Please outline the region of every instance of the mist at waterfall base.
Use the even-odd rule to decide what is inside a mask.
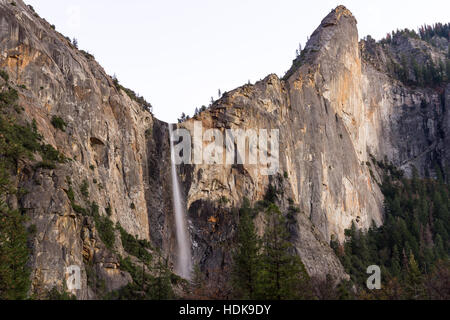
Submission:
[[[175,215],[176,234],[177,246],[177,253],[175,265],[175,273],[186,279],[190,280],[192,271],[191,248],[191,243],[188,231],[186,215],[184,204],[181,194],[176,167],[174,150],[173,133],[172,125],[170,123],[169,125],[171,159],[172,192],[173,196],[173,203]]]

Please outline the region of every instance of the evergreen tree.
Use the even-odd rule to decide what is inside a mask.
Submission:
[[[192,285],[194,296],[198,297],[202,295],[202,292],[204,288],[205,282],[205,277],[201,270],[199,265],[195,264],[194,268],[193,268],[191,285]]]
[[[18,211],[9,209],[4,203],[0,201],[0,300],[11,300],[26,299],[30,282],[30,271],[26,265],[29,255],[29,250],[27,246],[27,232],[24,226],[25,219]]]
[[[409,257],[408,264],[408,272],[406,275],[406,282],[407,286],[406,290],[409,298],[413,299],[417,299],[421,297],[422,293],[422,275],[419,269],[419,267],[415,259],[413,254],[411,253]]]
[[[419,178],[417,170],[413,170],[412,180],[400,177],[392,166],[384,163],[378,163],[379,168],[385,171],[385,176],[381,188],[385,198],[385,221],[383,226],[379,228],[373,227],[366,233],[357,230],[355,225],[345,231],[346,239],[343,250],[339,244],[334,244],[333,247],[345,268],[358,288],[360,297],[364,298],[421,299],[431,297],[429,288],[424,290],[428,282],[434,285],[438,282],[434,277],[440,277],[450,272],[445,270],[446,264],[441,265],[439,273],[432,273],[441,259],[447,262],[450,250],[449,239],[450,222],[449,211],[449,188],[444,179],[437,174],[437,180]],[[365,282],[367,278],[364,270],[371,264],[379,265],[382,269],[383,279],[382,289],[380,293],[366,292]]]
[[[423,72],[421,67],[413,57],[412,60],[412,65],[416,82],[419,85],[423,85]]]
[[[233,258],[234,264],[232,274],[234,294],[239,298],[246,299],[254,299],[256,296],[258,275],[261,270],[260,245],[260,240],[256,233],[249,201],[246,197],[242,207],[240,210],[240,216],[238,230],[238,239],[237,248]]]
[[[279,209],[274,203],[268,205],[266,212],[266,228],[263,241],[262,271],[260,274],[260,282],[258,296],[259,299],[273,299],[277,300],[296,299],[300,298],[300,293],[299,291],[302,286],[302,282],[306,282],[308,277],[305,269],[299,257],[295,254],[294,249],[289,239],[286,221]]]
[[[148,298],[154,300],[165,300],[173,298],[174,294],[172,290],[171,281],[171,274],[169,270],[168,263],[167,259],[163,259],[160,255],[158,261],[155,267],[156,275],[152,280],[150,284],[150,290],[148,290]],[[144,286],[148,284],[146,284],[146,277],[150,277],[143,272],[144,279],[143,278]]]
[[[396,277],[399,277],[401,273],[401,266],[398,248],[397,245],[394,245],[392,252],[391,261],[391,274]]]

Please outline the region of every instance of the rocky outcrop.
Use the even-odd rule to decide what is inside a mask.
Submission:
[[[190,217],[193,222],[193,233],[199,241],[195,241],[197,259],[208,261],[215,246],[233,236],[233,216],[212,216],[229,228],[217,231],[220,235],[217,240],[201,236],[207,216],[198,215],[200,208],[212,205],[203,199],[213,200],[228,199],[227,205],[231,208],[240,206],[244,195],[254,203],[262,198],[270,184],[280,184],[284,192],[280,203],[286,213],[292,205],[300,208],[290,229],[298,252],[311,275],[331,274],[339,278],[345,276],[341,266],[327,245],[332,237],[344,241],[344,232],[354,221],[359,228],[366,229],[373,224],[380,225],[383,221],[383,197],[379,188],[381,179],[374,166],[374,159],[391,162],[409,174],[415,166],[422,175],[433,174],[437,165],[443,173],[448,165],[448,112],[445,107],[449,89],[423,88],[408,86],[393,78],[388,66],[393,63],[400,63],[401,56],[422,53],[422,60],[429,56],[438,61],[445,58],[446,53],[417,38],[395,39],[390,47],[366,41],[358,42],[357,21],[345,7],[339,6],[328,15],[312,35],[304,50],[282,80],[273,74],[254,85],[247,85],[226,94],[209,109],[181,126],[193,131],[195,121],[201,121],[204,129],[219,128],[224,135],[227,129],[280,129],[280,168],[276,177],[261,175],[261,166],[249,165],[212,166],[208,164],[189,166],[184,175]],[[229,259],[226,251],[209,267],[211,272],[220,268],[220,264]],[[209,212],[221,212],[210,208]]]
[[[393,39],[390,44],[377,44],[372,40],[361,41],[360,47],[363,57],[363,84],[362,88],[364,104],[366,109],[365,124],[367,135],[367,147],[376,158],[381,159],[385,157],[410,175],[414,167],[423,176],[436,177],[436,170],[447,172],[450,160],[448,152],[449,126],[448,100],[449,88],[448,82],[440,86],[428,87],[423,87],[415,85],[408,86],[392,77],[392,65],[402,65],[402,60],[407,61],[410,65],[406,73],[406,81],[417,81],[417,76],[413,71],[412,61],[421,66],[425,66],[428,59],[432,59],[436,65],[446,60],[446,51],[416,38],[398,34]]]
[[[440,91],[430,88],[413,88],[393,79],[386,66],[391,59],[397,61],[401,53],[425,45],[434,57],[440,57],[444,49],[431,48],[420,40],[400,41],[388,48],[368,41],[358,42],[357,21],[345,7],[339,6],[328,15],[312,35],[306,47],[282,80],[273,74],[253,85],[247,85],[227,93],[207,110],[179,126],[193,130],[196,121],[200,121],[204,129],[214,128],[223,133],[228,129],[279,129],[279,168],[274,175],[264,175],[262,165],[244,164],[222,165],[200,164],[179,166],[179,171],[185,192],[194,260],[211,280],[225,283],[231,260],[230,254],[237,228],[236,210],[246,196],[253,204],[262,199],[271,185],[280,191],[278,202],[283,212],[294,212],[288,219],[292,241],[309,274],[324,277],[327,273],[341,279],[347,276],[329,245],[331,237],[344,241],[344,231],[354,221],[360,229],[383,222],[383,198],[378,185],[379,175],[371,167],[372,157],[389,160],[409,172],[412,164],[423,174],[433,174],[435,164],[443,168],[448,165],[450,120],[448,112],[449,86]],[[30,162],[22,163],[16,177],[17,186],[28,191],[12,201],[29,216],[38,231],[31,244],[32,292],[38,295],[51,287],[64,288],[67,266],[78,265],[82,270],[82,289],[74,292],[81,299],[97,298],[88,277],[93,272],[105,282],[108,291],[118,289],[130,281],[130,275],[120,269],[120,256],[126,256],[117,230],[114,248],[109,248],[101,239],[92,217],[83,215],[78,208],[98,207],[100,216],[108,216],[132,235],[148,240],[173,263],[176,251],[170,172],[170,151],[167,124],[160,122],[142,104],[107,75],[90,54],[81,51],[20,0],[13,5],[9,1],[0,0],[0,67],[8,72],[12,86],[20,87],[20,104],[24,109],[22,121],[35,122],[43,139],[71,160],[54,168],[37,168]],[[55,128],[52,123],[56,116],[66,123],[65,130]],[[255,220],[260,233],[264,225],[261,213]]]
[[[362,78],[361,62],[356,21],[347,9],[339,7],[326,17],[313,34],[303,53],[283,80],[273,74],[254,85],[248,85],[228,93],[209,110],[182,125],[193,132],[194,121],[201,121],[204,129],[219,128],[225,133],[225,129],[279,129],[280,145],[280,168],[276,176],[262,175],[259,165],[212,165],[206,164],[192,166],[186,176],[187,199],[194,235],[201,234],[197,213],[203,199],[218,201],[223,198],[230,199],[227,204],[230,208],[240,206],[244,195],[253,203],[262,199],[269,185],[278,183],[284,192],[280,202],[286,212],[290,204],[300,209],[291,228],[297,250],[311,275],[330,274],[340,278],[344,276],[344,271],[327,244],[333,235],[342,240],[345,229],[355,220],[361,228],[367,228],[373,223],[382,224],[382,197],[376,182],[371,178],[368,168],[360,164],[368,159],[365,141]],[[198,247],[198,257],[207,261],[212,247],[211,239],[199,236],[204,244]],[[232,227],[232,217],[216,217],[222,224]],[[233,233],[229,230],[217,238],[217,243],[230,237]],[[216,260],[216,269],[224,258]]]
[[[56,286],[62,290],[67,266],[76,265],[82,267],[83,289],[77,292],[78,299],[93,298],[92,293],[88,290],[85,266],[92,263],[112,287],[123,286],[129,277],[119,270],[117,258],[101,243],[92,221],[75,212],[68,196],[69,189],[74,192],[74,203],[85,208],[90,208],[92,203],[97,203],[101,215],[106,215],[107,208],[114,223],[119,222],[126,231],[143,239],[149,239],[150,228],[147,197],[149,185],[146,174],[149,170],[147,131],[154,126],[155,121],[151,114],[134,101],[122,90],[117,89],[112,80],[89,54],[81,52],[22,2],[0,1],[0,65],[8,71],[11,83],[24,88],[20,92],[20,104],[24,109],[24,120],[30,123],[34,120],[45,141],[71,160],[53,170],[42,169],[36,170],[26,165],[18,175],[18,186],[27,189],[27,194],[17,201],[21,209],[25,210],[37,228],[37,235],[32,244],[33,254],[31,260],[33,285],[32,290],[36,292]],[[67,125],[64,131],[55,128],[51,123],[53,117],[60,117]],[[80,188],[86,180],[88,195],[81,195]]]

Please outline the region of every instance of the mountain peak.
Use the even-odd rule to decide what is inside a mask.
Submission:
[[[355,55],[358,48],[358,38],[357,21],[351,12],[344,5],[340,5],[334,9],[325,17],[317,28],[310,37],[305,47],[300,56],[295,59],[291,68],[285,75],[286,80],[302,65],[306,63],[312,64],[319,59],[323,61],[326,60],[335,60],[346,56],[345,52],[351,51]]]
[[[332,10],[322,21],[318,29],[322,28],[326,28],[331,26],[335,26],[342,22],[346,21],[348,20],[352,25],[353,23],[356,27],[357,22],[351,11],[349,10],[344,6],[343,5],[339,5],[339,6]]]
[[[347,17],[352,18],[356,20],[353,15],[351,11],[347,9],[344,5],[339,5],[333,10],[332,11],[329,16],[332,15],[334,15],[338,21],[339,20],[342,18],[340,17]]]

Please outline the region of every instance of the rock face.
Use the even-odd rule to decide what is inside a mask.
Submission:
[[[48,289],[56,285],[61,289],[64,281],[66,268],[71,265],[84,266],[90,263],[103,275],[110,289],[116,289],[129,281],[129,276],[118,270],[118,259],[101,243],[92,222],[76,213],[71,206],[67,193],[72,187],[77,205],[89,208],[94,201],[100,208],[100,214],[106,215],[106,208],[110,208],[112,222],[118,222],[131,234],[147,240],[150,234],[149,210],[156,201],[159,205],[163,203],[156,195],[149,195],[152,182],[147,177],[156,171],[155,167],[149,169],[153,156],[159,156],[155,150],[157,138],[150,142],[146,134],[162,125],[137,103],[131,100],[125,92],[116,88],[111,79],[89,54],[78,51],[65,37],[53,30],[47,22],[36,15],[21,1],[17,1],[15,7],[8,1],[0,1],[0,65],[8,71],[11,83],[27,86],[20,94],[20,103],[24,108],[24,118],[29,122],[35,119],[39,132],[43,135],[45,142],[52,145],[72,161],[53,170],[36,170],[26,167],[18,174],[18,184],[29,192],[19,200],[19,206],[26,210],[37,230],[37,235],[33,242],[33,254],[31,260],[33,285],[32,290],[37,293],[42,289]],[[77,293],[79,299],[93,298],[86,284],[86,270],[82,266],[83,289]],[[61,117],[67,125],[65,132],[54,128],[51,123],[52,116]],[[85,180],[88,186],[89,197],[81,195],[80,188]],[[162,154],[156,162],[163,160]]]
[[[369,41],[358,42],[357,21],[346,8],[339,6],[328,15],[311,37],[305,49],[282,80],[273,74],[254,85],[247,85],[226,94],[209,109],[179,126],[190,129],[200,120],[204,129],[279,129],[279,171],[273,176],[263,175],[258,165],[220,165],[200,164],[179,166],[185,192],[194,260],[210,279],[226,280],[231,260],[230,252],[237,226],[235,211],[246,197],[253,203],[263,199],[270,184],[283,191],[278,200],[283,213],[294,207],[300,208],[289,221],[292,240],[308,272],[321,277],[330,274],[338,278],[346,277],[344,270],[328,244],[332,236],[344,241],[344,231],[354,220],[360,229],[383,222],[383,198],[378,186],[379,176],[370,169],[371,155],[378,159],[386,158],[409,172],[412,164],[423,174],[434,174],[435,164],[444,169],[449,163],[450,118],[446,107],[450,99],[450,85],[440,92],[434,89],[408,87],[390,76],[386,68],[389,59],[398,59],[399,53],[417,46],[425,46],[424,41],[395,43],[387,49]],[[81,266],[82,290],[74,291],[79,299],[91,299],[97,297],[86,275],[91,269],[105,282],[108,291],[118,289],[130,281],[130,275],[120,270],[119,256],[126,255],[117,233],[114,250],[108,249],[101,240],[92,218],[76,213],[71,202],[87,208],[96,203],[101,216],[108,216],[131,234],[148,240],[173,262],[176,244],[171,190],[169,138],[167,124],[161,122],[113,81],[90,55],[77,49],[20,0],[14,6],[5,0],[0,0],[0,67],[8,72],[11,84],[26,86],[20,92],[20,105],[24,107],[23,120],[30,122],[34,119],[44,140],[72,160],[53,169],[36,169],[25,162],[17,176],[17,185],[29,192],[15,200],[16,206],[26,211],[38,230],[31,247],[32,292],[36,294],[55,287],[63,290],[67,266]],[[51,125],[54,116],[60,117],[68,124],[64,132]],[[436,59],[444,55],[445,44],[440,43],[441,49],[428,47]],[[261,215],[256,218],[257,229],[262,233],[263,219]],[[86,183],[88,195],[81,190]]]
[[[379,159],[387,158],[410,175],[414,166],[422,176],[435,176],[437,168],[443,172],[447,172],[449,167],[449,125],[448,98],[450,91],[448,81],[436,89],[406,86],[398,81],[394,81],[389,75],[389,66],[393,64],[400,64],[403,57],[408,57],[423,66],[428,55],[438,66],[440,61],[446,61],[446,55],[447,49],[440,49],[418,39],[400,35],[396,35],[389,46],[381,47],[372,40],[362,41],[360,45],[362,54],[364,58],[363,69],[363,84],[362,88],[364,104],[366,106],[365,129],[368,133],[367,138],[367,146],[371,153]],[[406,76],[408,81],[417,80],[413,72],[409,71]]]
[[[362,72],[356,20],[346,8],[339,7],[325,18],[319,28],[312,35],[301,58],[296,61],[283,81],[274,74],[253,86],[248,85],[226,94],[208,111],[191,121],[201,120],[204,128],[243,129],[280,129],[280,168],[277,176],[263,176],[258,166],[251,165],[235,166],[221,166],[201,165],[193,167],[187,179],[187,196],[190,215],[196,229],[198,217],[198,207],[208,199],[217,201],[223,197],[229,199],[229,207],[240,206],[244,195],[254,202],[263,198],[270,184],[279,183],[285,192],[281,201],[286,211],[290,202],[300,209],[291,228],[296,248],[309,273],[315,275],[331,274],[342,278],[345,272],[327,244],[333,234],[343,241],[343,232],[355,220],[360,228],[368,228],[373,222],[382,224],[382,197],[376,182],[371,178],[368,168],[360,164],[368,159],[365,141],[367,134],[364,129],[365,112],[363,103]],[[216,251],[210,237],[201,237],[200,256],[205,260],[208,251]],[[229,231],[216,240],[216,245],[231,235]],[[222,221],[223,225],[234,225],[229,221]],[[193,124],[186,123],[185,127],[192,128]],[[201,231],[194,231],[195,236]]]

